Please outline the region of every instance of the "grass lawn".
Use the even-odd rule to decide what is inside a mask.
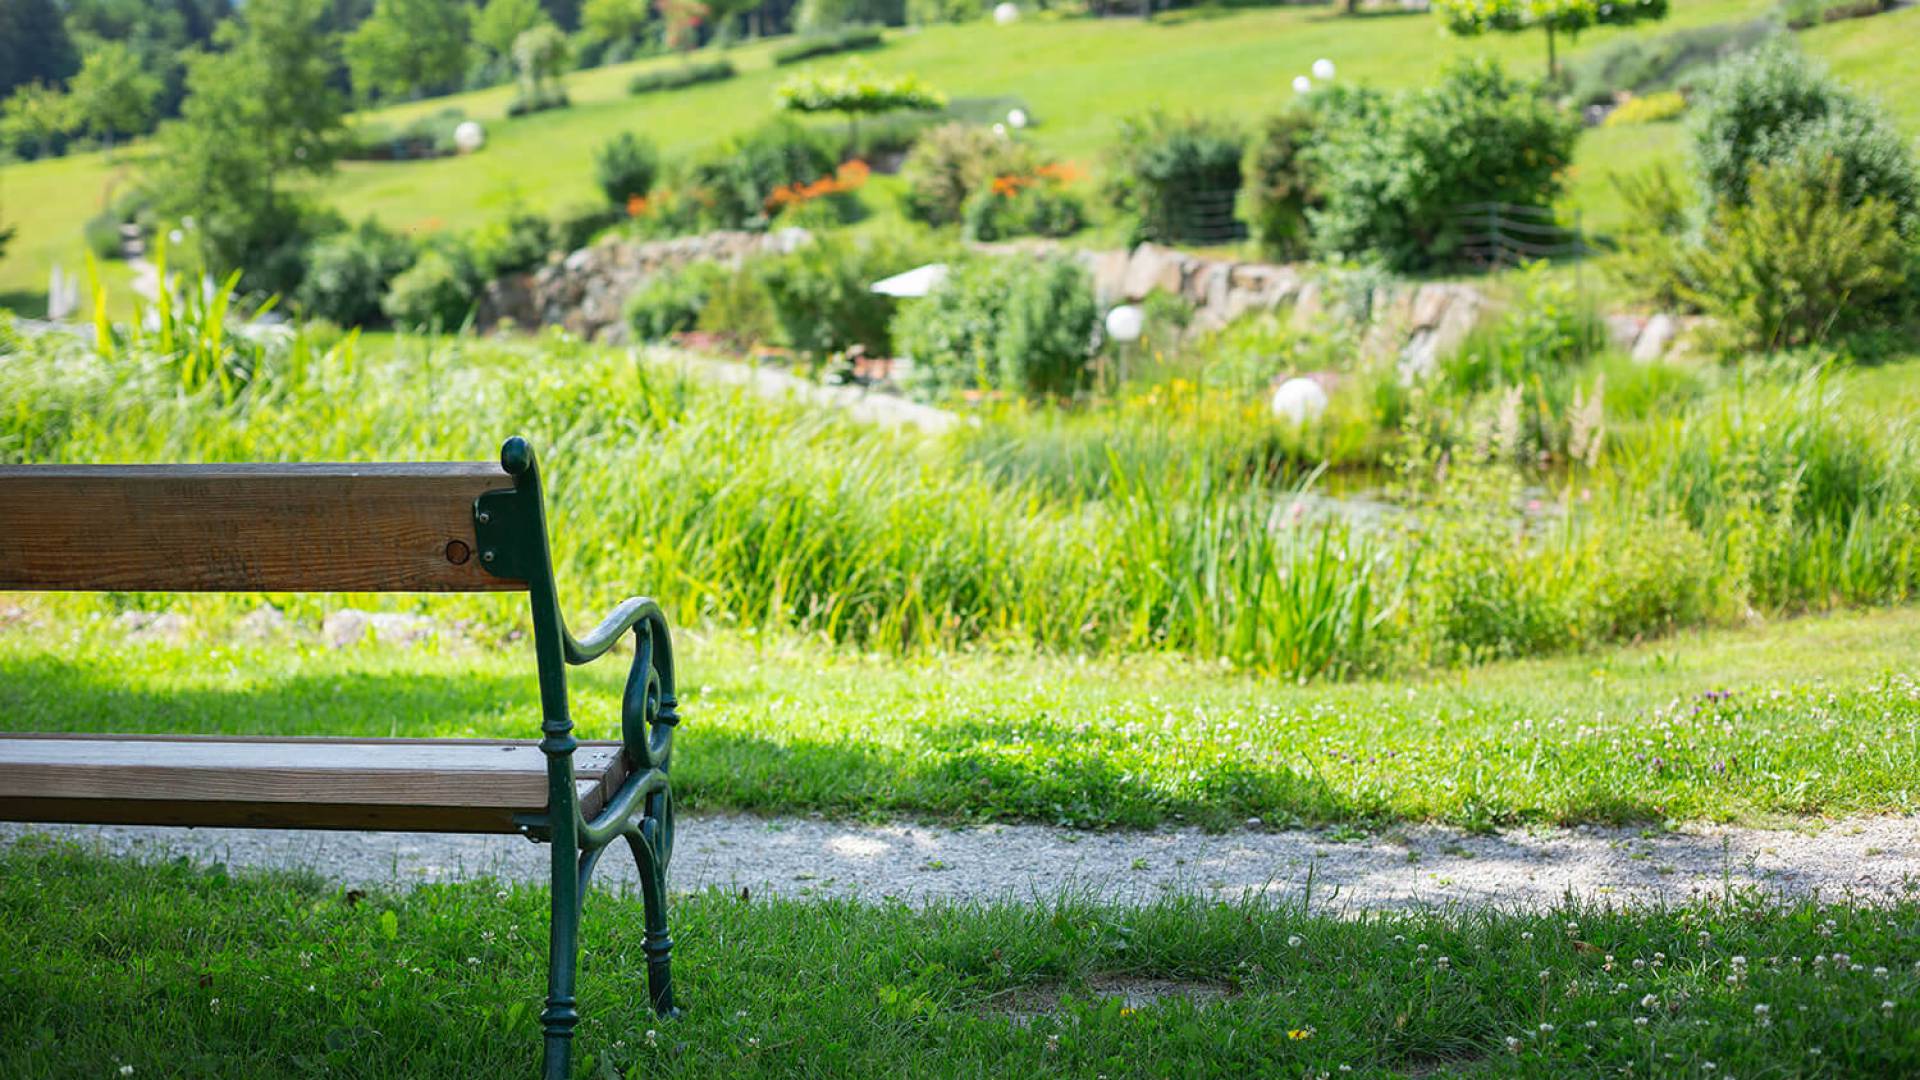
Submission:
[[[639,900],[596,893],[586,901],[578,1076],[1402,1076],[1896,1076],[1920,1069],[1920,906],[1773,905],[1756,898],[1639,913],[1573,907],[1532,915],[1473,912],[1333,918],[1269,904],[1171,900],[1133,909],[1076,902],[930,907],[752,900],[713,891],[675,901],[676,984],[686,1017],[661,1023],[645,1009]],[[0,1071],[9,1076],[528,1076],[536,1063],[547,905],[544,889],[481,882],[361,896],[301,875],[229,875],[224,869],[117,861],[31,839],[0,854],[0,1031]],[[1124,1006],[1114,988],[1163,979],[1207,992],[1206,1005],[1181,996]]]
[[[1323,7],[1289,7],[1195,12],[1148,24],[1134,19],[1027,20],[1007,29],[984,22],[891,33],[888,45],[861,58],[883,72],[913,71],[956,96],[1020,94],[1040,123],[1032,135],[1056,154],[1095,166],[1119,116],[1155,106],[1254,118],[1291,98],[1290,80],[1321,56],[1335,61],[1342,81],[1398,86],[1418,85],[1453,58],[1487,53],[1526,73],[1544,64],[1544,47],[1537,35],[1450,39],[1428,14],[1348,20]],[[511,121],[503,118],[511,90],[503,87],[393,107],[372,116],[397,122],[451,105],[489,122],[489,148],[469,157],[403,164],[349,163],[325,186],[324,197],[351,219],[368,215],[413,231],[469,227],[494,218],[515,203],[545,212],[594,197],[590,164],[593,149],[617,130],[642,130],[672,153],[685,152],[762,121],[772,112],[772,89],[789,71],[771,67],[772,43],[755,43],[728,53],[742,73],[734,80],[635,98],[624,92],[635,71],[680,61],[659,58],[576,73],[566,79],[574,107]],[[0,266],[0,304],[38,312],[51,263],[78,266],[83,249],[79,229],[140,150],[137,145],[109,166],[98,153],[0,168],[0,206],[22,229],[13,251]],[[1832,58],[1843,75],[1885,98],[1907,130],[1920,129],[1920,110],[1900,48],[1920,13],[1909,11],[1822,28],[1804,36],[1809,51]],[[1584,137],[1569,205],[1590,210],[1590,224],[1603,227],[1619,215],[1605,173],[1672,156],[1677,146],[1668,126]],[[1771,9],[1765,0],[1698,0],[1651,27],[1590,31],[1566,54],[1572,59],[1619,36],[1753,18]],[[842,57],[810,61],[811,66],[839,67]]]
[[[1431,820],[1476,827],[1533,822],[1614,822],[1696,818],[1771,821],[1786,815],[1912,812],[1920,800],[1920,694],[1912,663],[1920,648],[1920,609],[1904,608],[1687,637],[1606,653],[1478,668],[1414,681],[1293,687],[1160,657],[1091,662],[981,655],[884,659],[682,633],[684,725],[674,777],[683,808],[979,820],[1041,820],[1092,826],[1147,826],[1168,820],[1221,828],[1256,816],[1271,824]],[[531,737],[539,729],[536,690],[525,645],[437,652],[307,646],[267,649],[201,642],[98,647],[103,626],[61,623],[0,636],[0,724],[10,730]],[[621,668],[612,661],[576,674],[575,717],[585,736],[617,738]]]

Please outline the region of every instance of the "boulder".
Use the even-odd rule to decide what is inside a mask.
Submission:
[[[1634,342],[1631,357],[1635,362],[1650,363],[1664,358],[1679,332],[1679,324],[1672,316],[1662,313],[1650,317]]]
[[[1171,295],[1182,296],[1189,267],[1195,260],[1183,253],[1148,242],[1137,246],[1130,255],[1122,289],[1123,297],[1129,300],[1140,300],[1157,288]]]

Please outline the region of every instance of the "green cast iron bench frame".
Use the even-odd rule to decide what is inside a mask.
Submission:
[[[674,1015],[665,883],[674,837],[674,807],[668,775],[677,708],[667,619],[652,599],[628,599],[584,636],[569,634],[559,609],[535,452],[518,436],[503,445],[499,464],[26,466],[0,468],[0,589],[317,592],[524,591],[529,594],[542,714],[541,740],[331,739],[31,734],[0,735],[0,820],[520,833],[552,847],[548,994],[542,1016],[545,1076],[566,1077],[577,1013],[575,993],[580,905],[597,861],[611,843],[624,838],[637,861],[642,885],[649,999],[658,1014]],[[600,658],[631,630],[635,652],[622,700],[620,741],[583,744],[572,735],[566,668]]]

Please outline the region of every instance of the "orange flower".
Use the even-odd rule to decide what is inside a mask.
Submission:
[[[629,218],[637,218],[646,213],[649,204],[645,197],[637,194],[629,197],[626,204],[626,210]]]
[[[1039,167],[1038,175],[1062,184],[1075,182],[1085,177],[1084,171],[1071,162],[1053,162]]]

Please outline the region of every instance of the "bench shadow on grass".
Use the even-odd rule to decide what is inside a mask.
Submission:
[[[261,735],[299,736],[539,738],[540,713],[534,676],[344,671],[320,675],[297,674],[234,687],[183,686],[157,687],[113,679],[109,667],[46,655],[0,661],[0,730],[87,733]]]
[[[1355,795],[1314,774],[1248,762],[1212,762],[1197,770],[1171,749],[1151,763],[1110,744],[1098,733],[1083,735],[1038,724],[959,719],[934,725],[907,741],[780,737],[778,707],[770,702],[756,726],[704,725],[693,708],[677,738],[674,785],[686,810],[931,816],[969,821],[1026,821],[1083,826],[1232,828],[1255,816],[1268,825],[1342,823],[1381,824],[1395,816],[1389,798]],[[323,675],[294,674],[236,686],[153,686],[115,680],[111,666],[41,655],[0,660],[0,731],[373,737],[538,738],[541,718],[533,673],[333,671]],[[1660,794],[1593,785],[1545,815],[1567,820],[1621,823],[1660,819]],[[574,717],[581,738],[618,737],[617,705],[596,697],[575,702]]]

